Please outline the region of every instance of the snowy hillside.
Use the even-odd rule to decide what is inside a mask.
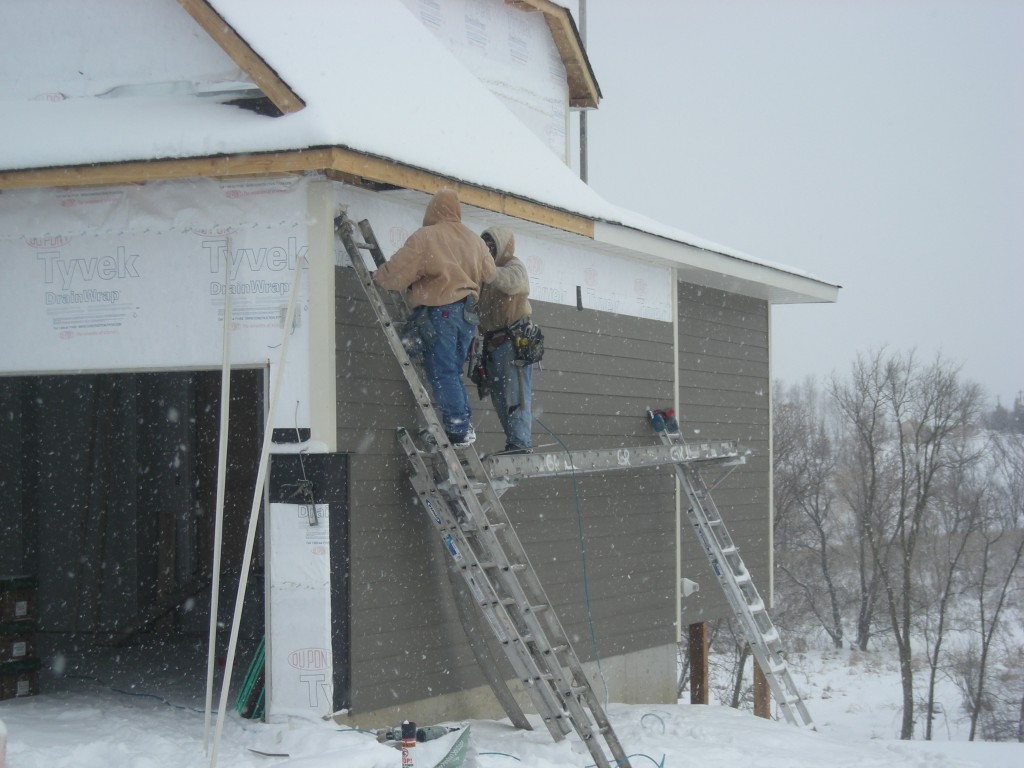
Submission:
[[[830,651],[794,658],[794,671],[819,730],[813,733],[784,724],[755,718],[749,713],[719,706],[610,705],[608,712],[633,766],[724,768],[755,766],[762,768],[968,768],[1016,768],[1024,763],[1024,744],[948,741],[961,737],[954,700],[949,700],[947,720],[936,729],[940,742],[899,742],[899,673],[879,656]],[[185,696],[172,701],[132,686],[116,691],[95,679],[64,678],[61,692],[0,703],[0,718],[8,729],[7,768],[199,768],[210,764],[204,753],[202,699]],[[267,725],[242,720],[232,713],[224,729],[217,765],[223,768],[337,768],[399,768],[400,753],[377,742],[373,734],[324,723],[294,722],[288,725]],[[542,725],[532,732],[517,732],[501,721],[471,721],[471,759],[480,768],[591,766],[590,754],[571,739],[555,745]],[[427,767],[442,756],[458,734],[417,746],[413,764]],[[254,751],[289,755],[267,757]]]

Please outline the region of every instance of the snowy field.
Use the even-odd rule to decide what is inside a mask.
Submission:
[[[634,768],[649,766],[717,768],[953,768],[957,767],[1018,768],[1024,765],[1024,744],[966,742],[956,689],[942,688],[941,697],[946,714],[936,724],[936,742],[899,742],[900,689],[897,671],[886,655],[843,652],[801,654],[792,659],[795,679],[803,691],[818,731],[807,731],[720,706],[609,705],[609,715]],[[202,693],[196,696],[159,679],[159,696],[140,684],[113,685],[99,674],[70,677],[76,670],[68,669],[69,678],[50,682],[50,694],[0,703],[0,718],[7,730],[6,768],[200,768],[211,763],[204,751]],[[373,734],[325,723],[299,722],[274,726],[244,720],[231,712],[224,728],[217,764],[223,768],[339,768],[399,768],[401,753],[377,742]],[[555,744],[539,721],[534,732],[517,732],[503,721],[471,721],[470,755],[465,765],[483,768],[590,766],[593,759],[575,738]],[[414,766],[430,766],[443,756],[459,734],[419,745],[413,752]],[[133,660],[121,659],[122,671]]]

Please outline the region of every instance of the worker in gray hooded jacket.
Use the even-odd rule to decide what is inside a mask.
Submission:
[[[483,357],[490,389],[491,402],[497,413],[506,437],[505,453],[532,453],[532,365],[517,365],[512,326],[529,319],[531,308],[528,300],[529,278],[525,265],[514,254],[515,243],[512,231],[504,227],[495,226],[485,230],[481,236],[495,261],[496,277],[480,289],[480,330],[483,334]]]

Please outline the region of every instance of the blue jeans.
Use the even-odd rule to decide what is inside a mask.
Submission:
[[[436,334],[435,340],[424,349],[424,369],[433,393],[435,405],[441,413],[444,429],[450,435],[462,436],[466,433],[470,424],[471,412],[465,388],[462,381],[462,367],[466,359],[469,346],[475,333],[475,324],[468,321],[464,316],[464,302],[429,308],[428,313]]]
[[[532,365],[518,366],[514,365],[515,353],[512,340],[509,339],[488,353],[486,365],[491,386],[491,402],[498,416],[506,436],[506,449],[532,448]]]

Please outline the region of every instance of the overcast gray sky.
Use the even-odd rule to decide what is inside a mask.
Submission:
[[[787,382],[847,372],[856,355],[886,346],[930,359],[938,352],[964,366],[964,375],[1009,406],[1024,384],[1021,302],[1024,274],[1021,238],[1024,215],[1024,2],[995,0],[588,0],[586,29],[589,54],[604,95],[600,109],[589,114],[590,185],[613,202],[762,259],[783,263],[842,286],[838,304],[781,306],[773,309],[774,375]]]

